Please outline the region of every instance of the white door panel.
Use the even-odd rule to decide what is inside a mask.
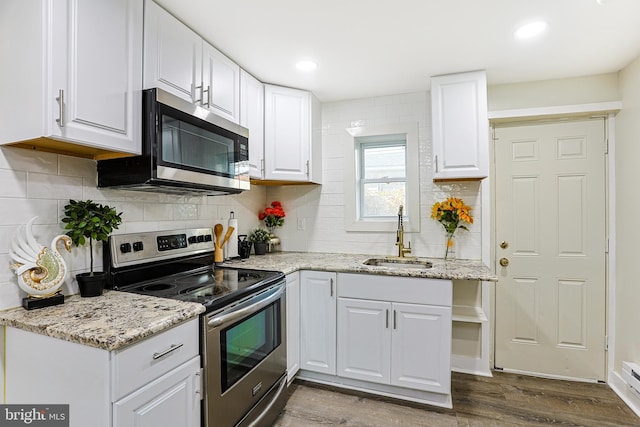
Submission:
[[[497,267],[500,281],[496,289],[496,367],[559,377],[604,380],[605,368],[604,336],[605,332],[605,154],[603,119],[501,128],[496,129],[496,242],[507,242],[507,248],[496,248]],[[505,258],[509,266],[500,265],[499,260]]]

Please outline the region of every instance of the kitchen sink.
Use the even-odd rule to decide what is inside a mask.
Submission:
[[[411,258],[388,257],[390,258],[373,258],[365,260],[363,264],[371,266],[383,267],[398,268],[425,269],[432,268],[432,263],[429,261]]]

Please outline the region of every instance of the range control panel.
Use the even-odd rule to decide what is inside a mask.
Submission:
[[[111,262],[114,267],[118,267],[138,264],[200,253],[214,250],[213,235],[211,227],[192,229],[123,234],[109,236],[109,248],[111,256]]]

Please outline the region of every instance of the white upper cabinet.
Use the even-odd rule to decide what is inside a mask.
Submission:
[[[94,154],[98,152],[79,148],[87,147],[108,151],[139,153],[141,148],[142,33],[143,15],[143,0],[96,0],[91,2],[65,1],[36,1],[8,0],[3,3],[3,22],[0,26],[0,53],[12,65],[4,67],[0,79],[0,114],[10,120],[0,130],[0,143],[9,143],[45,137],[71,144],[63,146],[71,153],[75,145],[79,152]],[[39,142],[32,144],[60,147],[60,142]]]
[[[432,120],[434,163],[434,180],[477,179],[488,177],[488,128],[486,75],[484,71],[477,71],[464,73],[431,77]]]
[[[235,123],[239,123],[240,87],[240,67],[219,51],[209,44],[203,41],[203,48],[202,52],[203,60],[203,94],[202,103],[215,113]]]
[[[179,21],[153,1],[147,0],[145,4],[144,27],[145,42],[144,47],[144,89],[158,87],[190,102],[200,101],[202,96],[202,41],[201,37]]]
[[[250,177],[256,179],[262,179],[264,176],[264,84],[259,81],[242,69],[240,75],[240,125],[249,129],[249,163]]]
[[[265,161],[265,167],[264,180],[309,182],[321,183],[321,115],[319,102],[311,92],[266,84],[265,89],[265,143],[264,147]]]
[[[235,123],[239,123],[240,87],[240,67],[204,40],[196,33],[151,0],[145,1],[144,88],[161,88],[190,102],[198,104]]]

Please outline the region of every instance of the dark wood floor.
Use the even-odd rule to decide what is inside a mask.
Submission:
[[[347,392],[296,380],[289,388],[291,395],[284,411],[273,426],[280,427],[329,426],[334,425],[363,427],[414,426],[480,427],[491,426],[541,426],[545,425],[602,427],[609,426],[640,426],[640,420],[607,385],[544,379],[514,374],[495,372],[493,378],[482,377],[453,373],[452,380],[453,410],[402,402],[355,392]]]

